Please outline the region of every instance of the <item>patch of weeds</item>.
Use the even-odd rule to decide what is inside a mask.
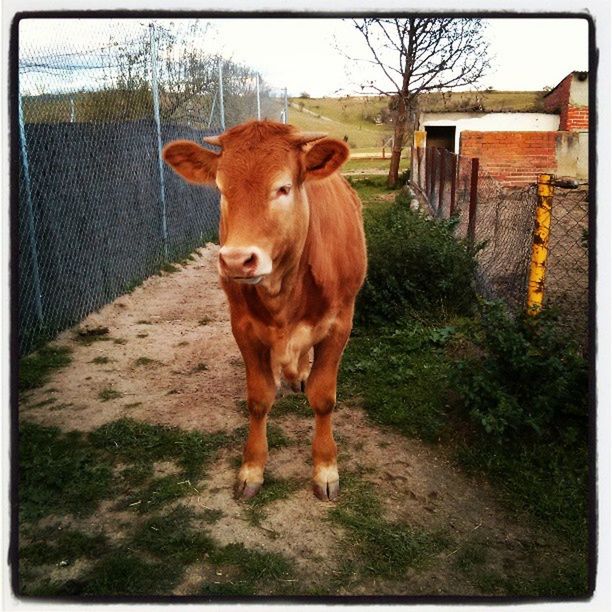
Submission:
[[[124,482],[131,486],[138,486],[144,483],[152,477],[153,473],[153,464],[146,462],[138,462],[124,468],[119,475]]]
[[[86,441],[83,435],[78,432],[61,433],[58,428],[45,427],[25,421],[21,426],[19,434],[19,472],[20,516],[23,521],[34,520],[52,513],[71,513],[77,515],[86,515],[92,513],[99,501],[109,495],[112,473],[111,462],[102,457]]]
[[[179,271],[181,269],[168,262],[165,263],[161,265],[159,274],[160,276],[162,272],[169,274],[174,273]]]
[[[135,323],[137,324],[144,325],[152,325],[153,323],[149,320],[139,320]]]
[[[265,553],[245,548],[243,544],[229,544],[221,548],[216,549],[210,556],[210,561],[217,566],[232,566],[238,571],[238,576],[232,580],[232,586],[228,588],[235,592],[238,587],[241,594],[256,592],[258,586],[264,588],[266,593],[280,594],[287,588],[281,581],[291,579],[294,572],[292,564],[286,557],[275,553]],[[218,588],[222,585],[213,585],[208,584],[203,586],[209,594],[211,588]]]
[[[49,409],[51,411],[57,411],[72,407],[74,406],[74,404],[70,402],[65,402],[67,403],[60,403],[52,405]]]
[[[135,336],[139,338],[144,338],[148,337],[149,334],[147,333],[140,333]]]
[[[245,507],[249,520],[252,525],[260,525],[262,520],[266,518],[265,507],[272,502],[289,497],[294,491],[300,488],[300,484],[297,480],[291,479],[270,479],[268,478],[257,495],[249,500],[244,501]]]
[[[553,563],[548,563],[538,568],[538,570],[525,577],[503,580],[504,591],[512,595],[542,597],[584,597],[589,593],[588,580],[588,574],[586,560],[583,556],[570,553],[566,558],[560,559]]]
[[[179,505],[167,514],[150,518],[139,528],[133,540],[133,545],[150,553],[161,559],[177,564],[187,564],[203,560],[214,548],[214,544],[211,538],[202,531],[193,529],[191,525],[193,514],[189,509]]]
[[[453,560],[453,565],[461,572],[469,576],[471,576],[478,572],[486,562],[488,554],[488,546],[486,542],[479,538],[474,538],[464,543],[460,548]]]
[[[99,342],[103,342],[114,341],[110,336],[93,334],[82,334],[79,332],[73,337],[74,341],[81,345],[90,346],[94,343]]]
[[[20,547],[20,558],[26,560],[33,566],[62,562],[67,565],[71,565],[76,560],[81,557],[93,559],[98,558],[109,550],[109,544],[105,535],[100,533],[92,535],[69,529],[58,529],[58,525],[35,531],[30,536],[31,543]]]
[[[19,391],[24,391],[40,387],[46,384],[54,371],[65,367],[71,363],[72,359],[71,354],[72,350],[68,347],[64,346],[52,346],[48,345],[41,348],[35,352],[22,358],[19,363],[18,374],[18,385]]]
[[[123,394],[115,389],[111,387],[106,387],[98,393],[98,399],[103,402],[104,402],[119,398],[123,396]]]
[[[154,510],[167,503],[192,494],[196,491],[189,480],[185,480],[182,476],[173,475],[152,479],[146,487],[146,488],[131,495],[127,499],[120,502],[118,507],[122,509],[130,508],[136,510],[140,513],[146,513]]]
[[[202,326],[206,326],[207,325],[213,321],[210,317],[206,316],[204,317],[198,321],[198,325]]]
[[[297,393],[295,394],[291,394],[277,400],[274,404],[272,410],[273,414],[282,416],[292,414],[304,418],[313,417],[313,412],[304,393]]]
[[[134,365],[137,367],[146,367],[156,365],[160,365],[160,363],[162,363],[155,359],[150,358],[145,356],[141,356],[135,360]]]
[[[108,357],[104,356],[97,356],[89,363],[102,364],[106,364],[110,362],[112,360]]]
[[[214,524],[218,522],[224,515],[223,511],[217,509],[207,508],[195,514],[196,518],[200,518],[209,524]]]
[[[370,489],[368,483],[355,478],[345,478],[343,480],[343,494],[339,501],[329,512],[329,519],[343,526],[348,532],[346,549],[354,551],[357,555],[354,560],[361,573],[391,578],[401,578],[409,567],[421,567],[449,544],[447,538],[440,532],[435,533],[422,530],[411,529],[400,523],[389,522],[383,518],[381,505]]]
[[[62,585],[48,585],[54,589],[53,595],[158,595],[167,594],[178,584],[184,572],[184,567],[178,564],[146,561],[130,551],[118,549],[105,557],[83,576]],[[45,589],[38,588],[37,595],[46,594]]]
[[[253,595],[255,594],[254,588],[250,582],[242,581],[232,582],[234,581],[228,581],[226,582],[217,582],[205,583],[200,590],[200,594],[205,595],[216,596],[237,597]]]
[[[203,362],[199,362],[193,369],[192,367],[191,373],[206,371],[209,369],[207,364]]]
[[[395,327],[381,328],[373,332],[364,332],[352,338],[347,347],[341,366],[339,393],[341,401],[359,396],[370,418],[376,423],[393,426],[405,435],[420,437],[428,441],[437,441],[448,421],[450,360],[445,354],[438,328],[407,319]]]
[[[32,405],[31,407],[32,409],[36,408],[40,408],[46,406],[47,406],[57,401],[57,398],[51,397],[48,398],[37,403]]]
[[[127,344],[128,340],[124,338],[114,338],[112,342],[119,345],[123,345]]]
[[[190,343],[187,341],[182,341],[176,344],[177,347],[183,347],[188,345]]]
[[[512,316],[503,304],[483,302],[480,307],[480,316],[473,324],[472,339],[481,349],[482,355],[460,361],[455,368],[453,382],[459,395],[463,418],[472,428],[460,445],[459,459],[468,470],[485,472],[500,488],[504,497],[511,506],[521,511],[528,510],[580,548],[585,545],[587,536],[588,462],[588,365],[576,344],[559,329],[554,311],[543,311],[537,316],[522,315]]]
[[[147,424],[126,417],[104,425],[90,434],[90,440],[94,447],[107,450],[116,458],[126,462],[152,462],[168,460],[176,462],[184,471],[185,478],[195,479],[200,476],[204,464],[212,460],[221,446],[227,442],[227,436],[222,433],[208,434],[193,430],[185,431],[175,427]]]

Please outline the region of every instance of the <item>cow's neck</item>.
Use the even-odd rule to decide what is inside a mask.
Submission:
[[[312,282],[309,272],[307,253],[303,249],[290,260],[283,262],[283,273],[278,278],[272,279],[271,283],[264,286],[259,285],[254,287],[258,299],[269,315],[274,326],[283,327],[290,323],[296,323],[296,315],[303,311],[307,285]]]

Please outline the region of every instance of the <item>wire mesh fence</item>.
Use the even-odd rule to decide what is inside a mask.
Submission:
[[[520,187],[505,185],[481,167],[477,160],[454,154],[443,149],[427,148],[414,148],[412,154],[412,185],[426,202],[432,215],[446,219],[456,214],[456,236],[468,240],[476,246],[478,263],[477,278],[478,290],[486,297],[504,299],[512,308],[519,309],[525,307],[537,198],[536,173],[533,183]],[[588,316],[588,187],[584,185],[574,190],[557,187],[553,196],[551,229],[545,286],[545,304],[555,306],[560,314],[560,322],[581,342],[586,341]]]
[[[588,234],[589,190],[585,184],[575,189],[570,189],[554,186],[548,257],[544,287],[545,304],[554,306],[559,311],[561,324],[578,339],[586,340],[588,332],[588,285],[589,279]]]
[[[254,70],[210,53],[198,44],[205,26],[196,22],[180,27],[173,24],[89,21],[90,35],[84,37],[82,20],[47,21],[43,39],[26,19],[20,22],[19,47],[19,196],[18,213],[19,253],[19,346],[22,354],[144,280],[167,261],[179,259],[215,235],[218,224],[218,193],[213,188],[186,184],[161,163],[160,144],[179,138],[197,140],[254,117],[287,120],[286,92],[268,86]]]

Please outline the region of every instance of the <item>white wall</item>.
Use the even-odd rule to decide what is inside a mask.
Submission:
[[[448,112],[446,113],[421,113],[419,124],[419,129],[424,130],[426,126],[456,126],[455,143],[455,153],[459,152],[460,133],[464,130],[483,131],[558,131],[560,119],[558,114],[532,113],[479,113],[457,112]]]

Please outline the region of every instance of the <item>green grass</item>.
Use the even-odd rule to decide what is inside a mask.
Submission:
[[[447,423],[448,403],[448,378],[451,364],[444,352],[445,334],[454,328],[450,327],[438,328],[409,319],[405,319],[395,327],[381,328],[361,332],[352,337],[348,345],[341,365],[340,384],[340,400],[346,400],[355,395],[361,398],[363,405],[374,422],[392,426],[405,435],[420,437],[428,441],[436,441]]]
[[[176,272],[180,271],[180,268],[170,263],[165,263],[160,266],[160,270],[159,274],[161,275],[162,272],[168,274],[176,273]]]
[[[109,494],[112,477],[111,462],[108,457],[101,456],[87,441],[82,434],[75,432],[65,434],[56,428],[49,428],[26,422],[21,425],[19,436],[19,454],[20,476],[19,486],[20,500],[20,516],[23,521],[34,520],[52,513],[69,513],[79,515],[90,514],[101,500]]]
[[[256,496],[244,502],[246,513],[250,523],[255,526],[259,526],[266,516],[265,508],[269,504],[275,501],[287,498],[302,485],[299,481],[292,479],[279,479],[267,478],[264,486]]]
[[[98,399],[104,402],[119,398],[123,396],[123,394],[115,389],[111,387],[106,387],[98,393]]]
[[[105,450],[110,453],[117,459],[133,463],[149,463],[168,460],[175,461],[182,469],[186,479],[199,477],[205,464],[212,460],[219,448],[228,441],[228,437],[222,433],[207,434],[196,430],[185,431],[175,427],[149,424],[131,419],[123,418],[104,425],[90,434],[90,441],[96,448]]]
[[[381,159],[379,150],[379,157],[368,158],[358,157],[352,157],[342,166],[341,173],[361,173],[353,178],[359,178],[361,174],[365,175],[371,174],[376,177],[379,172],[385,171],[385,179],[390,167],[390,152],[387,147],[386,154],[386,159]],[[410,168],[410,160],[403,156],[400,161],[400,174]]]
[[[30,543],[20,547],[20,558],[28,561],[29,564],[35,566],[63,562],[70,565],[80,558],[95,559],[106,553],[110,549],[107,537],[103,533],[89,534],[70,529],[58,529],[58,524],[44,529],[39,529],[27,535]]]
[[[106,364],[110,362],[112,360],[108,357],[104,356],[96,356],[91,362],[91,363],[100,364]]]
[[[211,537],[202,531],[193,529],[191,523],[193,512],[183,506],[179,505],[172,509],[169,513],[152,517],[147,520],[140,526],[133,539],[134,546],[168,562],[184,565],[204,560],[207,555],[214,550],[215,546]]]
[[[147,367],[161,364],[161,362],[155,359],[150,358],[145,356],[141,356],[135,360],[134,365],[137,367]]]
[[[18,385],[20,391],[26,391],[44,386],[49,380],[55,371],[65,367],[71,363],[72,359],[71,355],[72,351],[69,347],[63,346],[54,346],[48,345],[41,348],[37,351],[20,359],[18,376],[19,380]]]
[[[434,532],[410,528],[401,523],[388,521],[383,517],[382,508],[375,494],[368,483],[358,478],[344,475],[343,480],[343,494],[337,503],[329,512],[329,519],[347,530],[346,542],[343,548],[350,556],[346,558],[353,573],[389,578],[402,579],[408,568],[422,568],[441,551],[449,546],[449,541],[442,531]]]
[[[285,580],[290,580],[294,574],[293,564],[284,556],[274,553],[265,553],[247,548],[242,544],[229,544],[214,551],[210,558],[212,563],[217,567],[223,568],[229,566],[238,574],[232,579],[221,584],[204,583],[200,593],[212,595],[245,595],[254,594],[259,591],[263,594],[281,594],[289,588],[281,582]]]
[[[387,179],[385,175],[366,175],[362,176],[350,176],[346,178],[351,185],[358,193],[364,207],[369,207],[384,202],[384,197],[399,191],[395,189],[389,189],[386,184]]]
[[[313,412],[304,393],[293,393],[277,400],[274,404],[271,411],[274,416],[294,415],[303,418],[310,418],[313,416]]]

